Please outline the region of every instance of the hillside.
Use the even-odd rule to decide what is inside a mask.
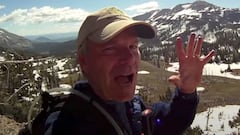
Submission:
[[[240,94],[239,89],[240,85],[239,80],[235,79],[231,79],[223,77],[220,77],[208,75],[209,76],[203,76],[201,84],[198,86],[206,89],[202,92],[199,92],[200,97],[200,101],[198,110],[199,112],[205,110],[209,107],[221,105],[232,105],[236,104],[240,105]],[[173,91],[175,87],[173,87],[175,86],[167,81],[167,80],[170,75],[174,74],[176,73],[165,71],[164,69],[168,67],[170,65],[164,65],[164,63],[160,63],[161,67],[159,68],[158,68],[147,62],[143,61],[141,63],[140,70],[145,70],[150,72],[150,74],[143,75],[139,75],[138,85],[144,86],[146,91],[147,89],[149,93],[148,92],[147,102],[151,102],[151,103],[159,101],[159,96],[164,95],[167,91],[169,87],[172,91]]]

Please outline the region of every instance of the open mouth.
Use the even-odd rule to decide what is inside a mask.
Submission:
[[[122,75],[118,76],[115,78],[117,82],[121,85],[127,85],[132,84],[134,76],[134,74],[131,74],[127,75]]]
[[[128,82],[131,82],[132,84],[133,80],[134,74],[131,74],[127,76],[128,80]]]

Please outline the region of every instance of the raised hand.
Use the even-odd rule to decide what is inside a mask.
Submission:
[[[173,83],[184,93],[193,93],[199,84],[201,80],[203,67],[212,57],[214,55],[214,51],[213,50],[209,52],[207,56],[201,57],[201,52],[202,44],[203,40],[201,36],[200,36],[195,40],[196,35],[194,33],[190,35],[190,37],[189,42],[185,51],[183,47],[182,46],[182,39],[178,36],[176,43],[176,50],[179,61],[179,74],[170,76],[168,80]]]

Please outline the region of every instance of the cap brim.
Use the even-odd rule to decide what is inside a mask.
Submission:
[[[153,28],[150,24],[147,23],[142,21],[126,20],[118,20],[120,21],[113,22],[109,24],[105,27],[102,29],[100,29],[95,32],[88,37],[91,40],[97,43],[101,43],[109,41],[111,39],[117,35],[121,32],[129,28],[133,28],[135,31],[138,37],[145,38],[152,38],[155,36],[155,32]]]

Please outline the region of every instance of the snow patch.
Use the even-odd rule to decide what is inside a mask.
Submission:
[[[178,12],[175,14],[174,15],[171,19],[171,20],[175,20],[181,16],[184,15],[192,16],[201,17],[202,14],[196,11],[197,10],[187,9],[183,9],[185,10],[180,10],[182,11]]]
[[[0,57],[0,61],[5,61],[5,58],[1,56]]]
[[[204,37],[204,41],[210,43],[215,43],[217,40],[217,38],[213,32],[207,32]]]
[[[139,91],[144,88],[144,86],[136,85],[135,90],[135,94],[139,94]]]
[[[191,126],[192,127],[194,127],[199,126],[204,132],[204,134],[211,135],[225,135],[229,134],[229,135],[234,132],[238,133],[238,130],[240,127],[239,125],[237,128],[232,128],[230,127],[228,122],[233,120],[237,115],[240,108],[240,105],[227,105],[225,106],[219,106],[211,108],[208,108],[208,110],[200,113],[196,114],[195,118]],[[210,114],[209,117],[208,126],[206,126],[207,124],[207,115]],[[206,131],[206,127],[208,127],[208,131]]]
[[[203,87],[197,87],[196,90],[197,92],[201,92],[205,90],[205,88]]]
[[[72,86],[68,84],[60,84],[60,86],[58,87],[63,88],[70,88],[68,89],[72,88]]]
[[[143,71],[138,71],[138,74],[150,74],[150,72],[142,70]]]
[[[223,72],[225,73],[220,72],[223,71],[228,68],[228,64],[221,64],[211,63],[213,64],[208,63],[204,66],[203,71],[203,75],[216,76],[224,77],[229,78],[236,79],[240,79],[240,75],[234,75],[229,72]],[[171,66],[166,69],[167,71],[174,72],[178,72],[179,67],[179,63],[177,62],[173,62],[175,63],[170,63]],[[240,69],[240,63],[233,63],[231,64],[230,65],[231,69]]]

